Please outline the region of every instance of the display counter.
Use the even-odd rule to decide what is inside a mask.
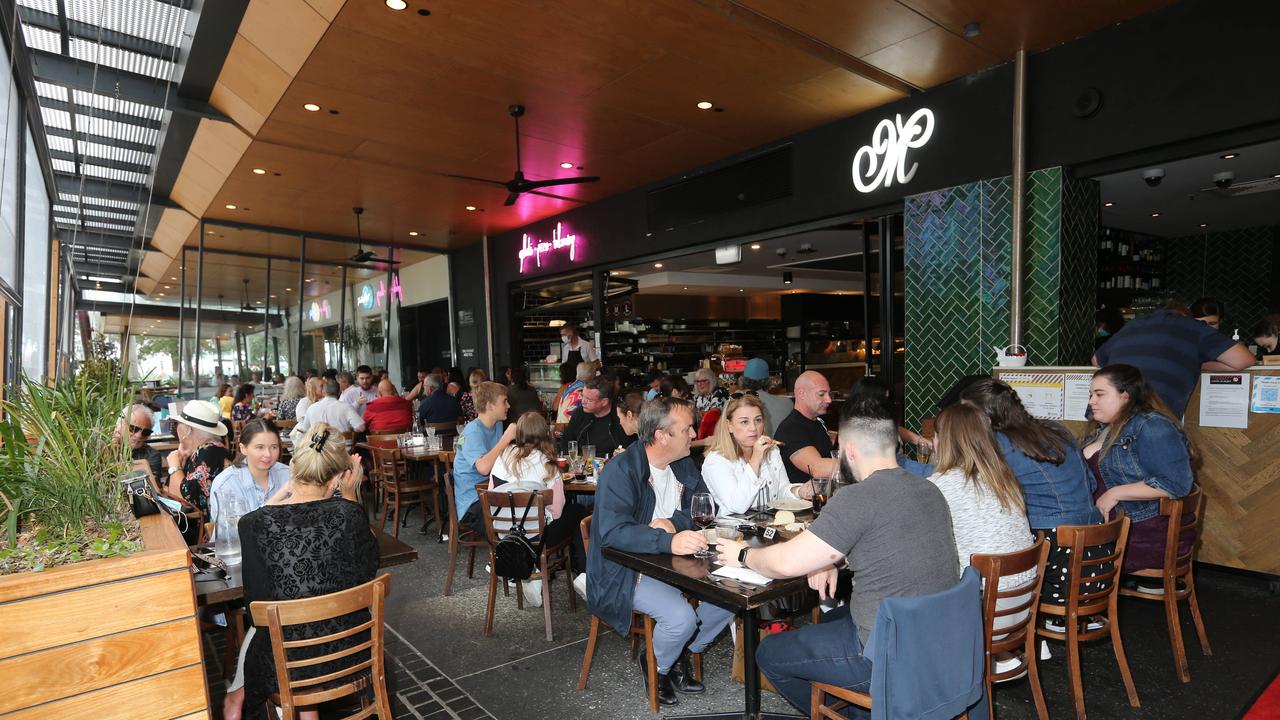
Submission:
[[[1202,382],[1192,395],[1184,417],[1184,428],[1198,456],[1194,466],[1196,478],[1208,498],[1200,561],[1280,576],[1280,413],[1247,412],[1247,428],[1201,426]],[[1061,387],[1062,408],[1058,417],[1077,437],[1084,433],[1086,422],[1070,413],[1079,407],[1081,382],[1096,369],[1087,367],[994,368],[993,375],[1013,385],[1030,405],[1040,408],[1034,414],[1048,416]],[[1280,382],[1280,366],[1254,366],[1242,372],[1249,378],[1251,395],[1257,378],[1278,378],[1267,382]],[[1225,376],[1231,373],[1211,373],[1216,376]]]

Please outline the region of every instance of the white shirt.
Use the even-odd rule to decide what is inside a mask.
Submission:
[[[658,469],[650,464],[651,478],[655,495],[655,508],[651,519],[669,519],[678,511],[680,502],[679,484],[670,466],[664,469]]]
[[[376,388],[371,388],[368,390],[363,390],[357,385],[353,385],[344,390],[339,399],[356,409],[359,415],[363,417],[365,407],[370,402],[377,399],[378,395]],[[358,401],[362,395],[365,400],[365,404],[359,404]]]
[[[553,490],[553,498],[555,493],[563,494],[563,490],[556,487],[561,478],[553,463],[549,471],[547,457],[540,450],[534,450],[526,457],[514,465],[512,463],[519,448],[513,445],[509,447],[500,454],[492,469],[491,483],[494,477],[508,482],[498,488],[512,492]],[[551,505],[544,508],[547,522],[554,520],[556,516]],[[497,517],[512,518],[511,508],[502,508],[496,513]],[[526,529],[534,533],[534,526],[528,523]],[[519,508],[516,512],[522,514],[523,508]]]
[[[707,452],[701,472],[716,504],[717,515],[722,516],[747,512],[761,491],[765,490],[763,498],[764,503],[779,497],[797,497],[787,475],[779,450],[770,450],[760,467],[758,476],[746,458],[729,459],[717,452]]]
[[[593,362],[597,360],[597,356],[593,345],[585,339],[579,337],[577,346],[569,346],[571,344],[561,341],[561,362],[568,361],[570,352],[575,350],[580,352],[583,362]]]
[[[305,433],[314,423],[323,422],[332,426],[340,432],[363,431],[365,427],[364,421],[352,406],[332,397],[325,397],[310,406],[296,428],[298,434]]]
[[[298,402],[295,408],[295,417],[299,422],[305,417],[305,413],[313,403],[309,398],[303,397]]]
[[[975,553],[1002,554],[1023,550],[1034,543],[1025,512],[1016,508],[1002,509],[996,495],[985,487],[967,479],[958,468],[942,473],[935,473],[928,478],[942,493],[950,509],[953,530],[961,568],[969,567],[970,555]],[[1017,575],[1001,577],[1000,589],[1016,587],[1034,578],[1034,571],[1028,571]]]

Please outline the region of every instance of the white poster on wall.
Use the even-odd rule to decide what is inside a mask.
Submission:
[[[1003,373],[999,378],[1015,390],[1027,411],[1033,416],[1041,419],[1058,420],[1063,419],[1065,391],[1065,377],[1063,373]]]
[[[1250,397],[1250,375],[1246,373],[1202,373],[1201,378],[1200,415],[1199,423],[1201,427],[1247,428]]]
[[[1086,373],[1066,373],[1065,378],[1065,385],[1063,415],[1063,420],[1076,421],[1086,421],[1092,374]]]

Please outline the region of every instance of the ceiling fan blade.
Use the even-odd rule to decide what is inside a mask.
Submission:
[[[506,187],[507,183],[506,181],[500,181],[472,176],[459,175],[453,174],[444,174],[445,177],[489,184]]]
[[[536,195],[549,198],[577,203],[581,204],[585,204],[589,202],[587,200],[560,195],[555,194],[538,190],[529,190],[528,194]]]
[[[520,193],[516,192],[511,192],[507,197],[504,202],[504,206],[513,206],[517,201],[519,197]]]
[[[596,182],[601,178],[595,176],[583,176],[577,177],[528,181],[522,184],[521,189],[523,191],[547,187],[552,187],[561,185],[582,184]]]

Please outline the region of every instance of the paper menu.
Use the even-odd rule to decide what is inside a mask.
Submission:
[[[1066,373],[1065,378],[1065,387],[1062,420],[1083,421],[1087,420],[1087,414],[1092,375],[1087,373]]]
[[[1250,375],[1246,373],[1201,373],[1200,414],[1199,423],[1201,427],[1247,428],[1250,399]]]

